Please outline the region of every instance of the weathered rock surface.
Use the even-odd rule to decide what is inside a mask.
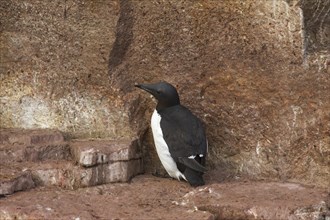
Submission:
[[[76,185],[83,187],[92,186],[109,183],[122,182],[127,182],[133,177],[139,174],[143,173],[143,165],[141,159],[134,159],[136,160],[124,161],[120,161],[114,162],[107,164],[102,164],[94,167],[88,168],[81,168],[76,171]]]
[[[175,219],[251,219],[273,219],[274,215],[278,219],[326,219],[330,217],[329,208],[329,195],[325,190],[305,187],[298,184],[286,183],[242,182],[215,183],[199,188],[191,188],[187,183],[169,179],[155,177],[146,175],[142,175],[133,179],[131,183],[120,183],[80,189],[74,191],[70,191],[57,188],[37,188],[27,192],[22,192],[0,199],[0,219],[7,219],[33,219],[37,218],[50,219],[54,218],[77,219]]]
[[[133,133],[130,128],[128,114],[125,106],[121,99],[109,85],[108,74],[108,66],[109,52],[115,39],[116,26],[119,15],[119,1],[101,1],[83,2],[75,0],[46,2],[41,0],[33,1],[1,0],[0,9],[1,18],[0,53],[0,110],[1,120],[0,127],[39,128],[52,128],[67,132],[69,136],[77,138],[107,138],[129,137]]]
[[[127,161],[135,159],[141,159],[141,153],[138,145],[137,140],[133,141],[129,140],[77,140],[70,143],[71,150],[75,161],[82,166],[87,167],[103,164],[120,161]]]
[[[182,195],[189,192],[190,187],[186,184],[168,179],[161,179],[153,177],[139,177],[130,184],[114,184],[88,188],[71,191],[57,190],[48,188],[44,189],[40,188],[29,192],[20,193],[0,200],[0,218],[9,219],[22,217],[25,218],[45,218],[49,219],[54,218],[77,219],[94,219],[98,218],[103,219],[200,219],[210,220],[214,219],[212,214],[207,212],[194,210],[195,209],[175,205],[173,201]]]
[[[67,142],[64,139],[63,134],[56,130],[40,129],[29,130],[19,129],[0,129],[0,164],[7,163],[27,161],[55,160],[67,159],[70,158],[70,149]]]
[[[239,182],[237,183],[215,184],[209,185],[203,188],[197,189],[190,192],[184,196],[180,203],[189,207],[196,206],[200,210],[208,211],[216,215],[218,219],[283,219],[300,220],[304,219],[312,220],[325,219],[330,217],[330,205],[329,201],[330,197],[329,191],[321,189],[305,187],[301,185],[293,183],[263,182]]]
[[[67,142],[65,141],[62,133],[56,130],[42,129],[27,130],[21,129],[0,129],[0,167],[1,165],[0,174],[0,195],[4,195],[11,194],[18,191],[30,189],[41,183],[35,180],[39,178],[37,170],[44,169],[48,161],[59,161],[70,159],[70,149]],[[44,184],[49,185],[48,182],[54,182],[54,178],[50,178]]]
[[[21,129],[0,129],[0,144],[3,145],[22,145],[24,146],[46,144],[56,144],[64,142],[64,138],[62,133],[56,130],[42,129],[36,129],[32,130],[32,129],[27,130]]]
[[[27,162],[25,163],[1,164],[0,187],[0,196],[14,193],[18,191],[27,190],[36,186],[55,186],[67,189],[77,189],[77,188],[94,186],[108,183],[123,182],[127,182],[133,177],[143,172],[143,166],[141,158],[129,161],[119,161],[88,168],[77,166],[71,161],[50,161],[35,163]]]
[[[80,174],[77,179],[80,180],[79,185],[84,186],[91,186],[114,182],[125,182],[129,180],[134,176],[143,172],[142,156],[137,141],[127,140],[78,140],[70,143],[72,154],[76,163],[83,167],[79,170]]]
[[[130,92],[139,94],[138,100],[147,100],[146,115],[143,119],[134,115],[137,124],[149,119],[155,106],[148,95],[134,89],[131,85],[137,82],[152,82],[165,80],[176,85],[181,96],[181,103],[187,106],[205,122],[209,143],[208,167],[223,170],[231,177],[249,176],[251,178],[302,182],[306,184],[329,187],[330,179],[330,141],[329,137],[330,95],[329,66],[330,54],[329,47],[324,45],[319,50],[307,50],[314,39],[323,39],[330,34],[329,23],[325,24],[329,19],[330,1],[306,4],[296,1],[249,1],[234,0],[230,1],[185,1],[129,1],[120,8],[126,13],[126,19],[119,20],[121,35],[134,33],[133,40],[122,45],[122,50],[127,52],[118,66],[109,70],[112,85],[120,88],[123,94]],[[152,140],[149,133],[144,136],[144,144],[147,172],[159,172],[161,168],[154,149]],[[305,25],[307,21],[311,31],[310,40],[307,44]],[[133,96],[126,96],[127,101]],[[146,106],[145,102],[139,106]]]
[[[191,108],[205,123],[209,140],[209,169],[217,168],[232,177],[248,176],[252,178],[302,182],[306,184],[329,187],[329,167],[330,141],[329,134],[330,96],[329,65],[330,1],[266,0],[232,0],[228,1],[208,0],[187,1],[183,0],[160,1],[156,0],[140,1],[128,0],[98,1],[56,0],[52,1],[0,0],[1,25],[0,104],[1,128],[57,128],[74,138],[125,138],[140,137],[145,141],[143,145],[145,166],[148,172],[161,173],[162,169],[154,149],[147,126],[154,105],[145,94],[137,94],[132,85],[136,82],[150,82],[166,80],[178,87],[183,104]]]
[[[17,171],[11,167],[11,169],[7,169],[5,168],[2,163],[1,167],[0,178],[0,197],[5,195],[9,195],[14,193],[18,191],[21,191],[28,190],[35,187],[35,182],[34,182],[30,171]]]
[[[57,128],[69,138],[98,138],[131,140],[137,137],[143,140],[143,164],[134,142],[121,145],[123,150],[108,150],[112,143],[87,143],[70,147],[61,134],[40,130],[33,135],[0,130],[0,196],[42,185],[69,189],[117,181],[126,181],[146,167],[148,172],[163,173],[147,125],[154,105],[145,94],[136,93],[133,87],[134,82],[150,82],[166,80],[178,87],[182,102],[204,121],[209,139],[209,167],[211,171],[205,178],[225,180],[244,177],[299,182],[329,189],[330,175],[330,123],[329,39],[330,33],[329,1],[280,0],[276,1],[252,0],[241,1],[195,0],[144,1],[124,0],[102,1],[55,0],[51,1],[0,0],[0,128]],[[329,193],[322,189],[305,187],[290,183],[227,182],[219,184],[213,183],[201,188],[191,189],[185,182],[141,176],[127,184],[106,185],[69,191],[57,188],[37,188],[0,199],[0,219],[23,218],[63,218],[84,219],[107,218],[146,219],[152,217],[164,219],[266,219],[276,218],[291,219],[329,219]]]
[[[18,191],[25,190],[38,186],[56,186],[68,189],[75,189],[81,187],[93,186],[107,183],[128,181],[134,176],[143,172],[143,165],[141,155],[137,141],[128,139],[115,141],[116,140],[74,140],[70,142],[66,142],[61,132],[54,130],[47,130],[1,129],[0,138],[0,151],[1,159],[0,163],[1,167],[0,172],[0,196],[11,194]]]

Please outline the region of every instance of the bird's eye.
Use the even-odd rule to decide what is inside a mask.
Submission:
[[[156,90],[157,94],[161,94],[161,90],[157,90],[157,92]]]

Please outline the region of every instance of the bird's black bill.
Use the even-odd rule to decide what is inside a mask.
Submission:
[[[136,87],[146,91],[152,94],[153,94],[156,89],[155,87],[154,89],[154,85],[150,84],[135,84],[137,85],[133,85]]]

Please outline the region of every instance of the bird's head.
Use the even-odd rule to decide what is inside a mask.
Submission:
[[[174,106],[180,104],[179,96],[175,87],[170,84],[166,82],[158,82],[160,83],[150,84],[136,84],[135,86],[148,92],[156,98],[158,102],[157,105],[156,109],[159,111],[168,107]]]

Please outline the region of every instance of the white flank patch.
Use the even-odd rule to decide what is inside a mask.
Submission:
[[[171,156],[167,145],[163,137],[163,134],[160,125],[161,117],[155,109],[151,119],[151,125],[154,141],[156,148],[157,153],[162,164],[167,172],[170,176],[179,180],[180,180],[180,176],[181,177],[187,181],[184,175],[179,171],[175,162]]]

